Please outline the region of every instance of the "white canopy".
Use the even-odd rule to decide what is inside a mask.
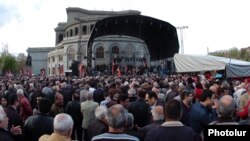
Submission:
[[[176,68],[177,72],[192,72],[207,71],[218,70],[222,70],[226,69],[227,78],[228,77],[243,77],[250,76],[250,62],[242,61],[234,59],[227,58],[221,57],[212,56],[208,55],[189,55],[175,54],[174,57],[174,61]]]

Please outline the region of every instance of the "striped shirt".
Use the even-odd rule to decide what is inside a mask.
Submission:
[[[103,133],[105,134],[101,134],[93,137],[91,141],[138,141],[140,140],[136,137],[132,136],[122,133]]]

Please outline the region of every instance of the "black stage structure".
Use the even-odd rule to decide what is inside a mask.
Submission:
[[[117,16],[105,18],[96,22],[93,29],[90,37],[88,42],[87,53],[87,67],[91,68],[92,64],[92,45],[95,38],[103,36],[112,35],[125,35],[133,37],[137,37],[145,42],[148,48],[150,55],[150,61],[155,61],[173,57],[175,53],[179,53],[179,45],[177,32],[175,27],[169,23],[161,20],[146,16],[140,15],[126,15],[124,16]]]

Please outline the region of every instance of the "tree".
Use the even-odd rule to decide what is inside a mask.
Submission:
[[[17,72],[17,60],[16,62],[15,57],[10,54],[9,55],[8,48],[8,44],[3,44],[2,49],[2,51],[0,59],[0,68],[3,73],[8,72],[6,71]]]
[[[1,67],[2,71],[2,72],[6,72],[9,71],[13,72],[17,72],[18,68],[17,66],[17,62],[13,56],[9,55],[5,56],[3,56],[1,57],[2,63],[2,69]]]
[[[240,52],[236,47],[232,47],[234,48],[229,49],[229,58],[240,59]]]
[[[214,56],[225,57],[225,53],[223,52],[217,52],[210,54]]]
[[[240,52],[240,56],[242,60],[246,61],[250,61],[250,57],[249,54],[246,49],[242,49]]]
[[[250,57],[249,52],[245,49],[244,49],[239,50],[235,47],[232,48],[227,51],[221,52],[216,52],[209,54],[214,56],[225,57],[235,59],[243,60],[246,61],[250,61]]]

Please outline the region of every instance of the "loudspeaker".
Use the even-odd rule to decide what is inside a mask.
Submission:
[[[79,76],[79,71],[78,67],[79,63],[78,61],[74,61],[74,59],[71,65],[72,73],[73,76]]]

